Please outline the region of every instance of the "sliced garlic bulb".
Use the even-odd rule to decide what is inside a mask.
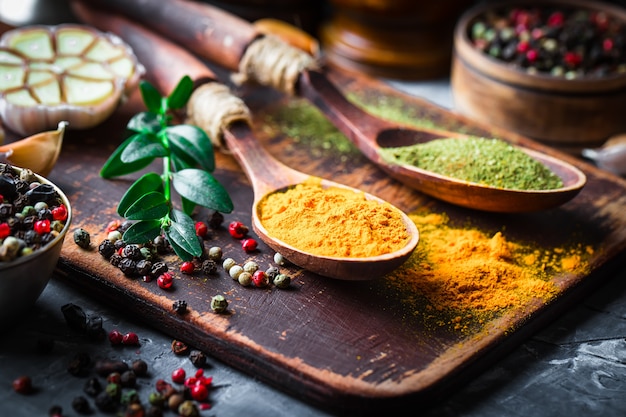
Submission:
[[[7,31],[0,39],[0,115],[6,127],[22,135],[29,135],[56,127],[60,121],[67,121],[72,129],[90,128],[99,124],[109,117],[117,107],[137,85],[145,70],[138,61],[131,48],[115,35],[100,32],[86,25],[65,24],[54,26],[34,25]]]

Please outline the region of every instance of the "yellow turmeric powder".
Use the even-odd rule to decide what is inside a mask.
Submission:
[[[447,316],[447,323],[458,329],[463,329],[484,321],[511,308],[522,307],[536,300],[547,302],[558,294],[558,289],[551,279],[557,274],[565,272],[583,272],[588,265],[586,260],[593,250],[582,245],[574,245],[569,248],[539,248],[532,245],[513,242],[506,239],[501,231],[492,235],[474,228],[458,228],[450,226],[446,214],[427,213],[423,214],[409,214],[420,230],[420,247],[405,264],[385,278],[387,285],[397,289],[406,302],[416,303],[416,313],[431,319],[436,318],[438,326],[442,317]]]
[[[312,254],[334,257],[371,257],[393,252],[406,246],[410,238],[400,212],[389,204],[367,199],[364,193],[338,187],[322,188],[320,178],[313,178],[286,190],[270,194],[259,203],[259,219],[269,234],[294,247]]]

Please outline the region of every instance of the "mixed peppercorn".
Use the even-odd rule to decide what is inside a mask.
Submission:
[[[62,232],[68,218],[68,209],[63,203],[59,194],[52,185],[39,182],[38,178],[29,169],[18,169],[8,164],[0,163],[0,262],[10,262],[20,257],[28,255],[44,247],[51,242]]]
[[[480,16],[472,23],[468,34],[473,45],[478,49],[493,57],[520,67],[529,72],[538,73],[571,79],[583,77],[597,77],[626,72],[626,26],[624,22],[602,11],[585,10],[572,7],[541,5],[543,6],[503,8],[495,9]]]

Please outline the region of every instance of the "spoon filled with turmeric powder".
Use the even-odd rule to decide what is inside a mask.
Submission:
[[[146,78],[162,92],[171,92],[180,78],[186,75],[195,81],[196,86],[187,104],[186,111],[187,121],[204,129],[215,145],[226,149],[239,162],[253,187],[252,226],[257,235],[270,247],[293,264],[325,277],[346,280],[367,280],[377,278],[397,268],[407,260],[418,244],[419,234],[415,223],[402,211],[385,201],[356,189],[325,179],[315,178],[284,165],[263,148],[252,132],[249,111],[241,99],[231,94],[228,87],[215,81],[216,77],[204,63],[187,51],[151,32],[121,17],[101,12],[97,13],[78,3],[74,10],[83,20],[120,36],[132,47],[137,57],[146,69]],[[162,71],[163,62],[167,62],[167,71]]]

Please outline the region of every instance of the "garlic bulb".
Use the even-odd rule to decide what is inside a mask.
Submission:
[[[84,25],[65,24],[54,26],[33,25],[8,31],[0,39],[0,115],[6,127],[22,135],[29,135],[56,127],[60,121],[68,121],[69,128],[78,129],[89,128],[99,124],[109,117],[117,107],[137,85],[145,70],[137,60],[131,48],[115,35],[101,32]]]

